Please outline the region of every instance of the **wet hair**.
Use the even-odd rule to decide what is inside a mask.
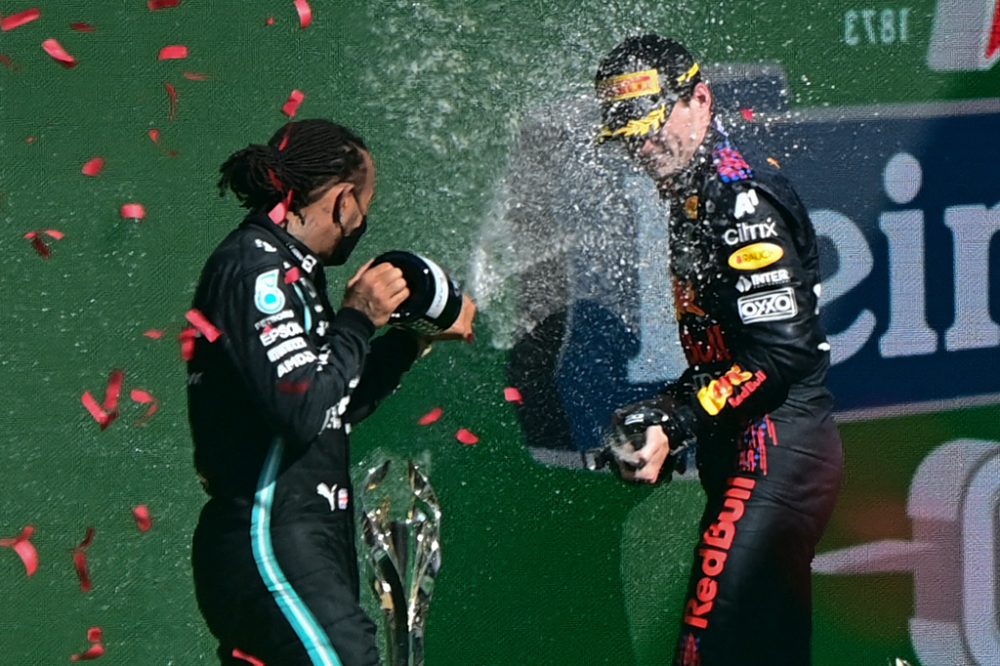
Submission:
[[[359,184],[364,174],[365,165],[363,156],[368,150],[362,138],[347,128],[323,118],[289,122],[278,130],[266,144],[252,144],[232,154],[220,167],[221,178],[218,182],[221,197],[230,189],[247,209],[271,208],[285,199],[290,189],[293,193],[289,209],[296,211],[318,199],[332,184],[347,181]]]

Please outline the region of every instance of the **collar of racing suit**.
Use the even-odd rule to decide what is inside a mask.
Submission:
[[[273,236],[277,243],[286,248],[292,254],[300,268],[311,282],[321,287],[325,286],[326,276],[322,262],[300,241],[286,231],[283,227],[276,224],[271,221],[265,210],[251,212],[244,221],[244,225],[252,225]]]
[[[714,172],[713,153],[717,145],[726,141],[727,137],[719,123],[714,122],[709,127],[704,138],[687,166],[670,179],[658,185],[661,197],[671,202],[672,206],[676,210],[675,204],[682,204],[691,194],[698,194],[703,187],[705,182]]]

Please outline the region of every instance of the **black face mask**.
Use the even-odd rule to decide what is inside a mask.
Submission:
[[[358,242],[367,230],[367,214],[363,215],[361,224],[353,231],[349,234],[343,234],[344,229],[342,223],[336,221],[342,232],[342,238],[327,261],[327,265],[339,266],[346,263]],[[358,202],[356,194],[352,194],[360,211],[360,202]]]

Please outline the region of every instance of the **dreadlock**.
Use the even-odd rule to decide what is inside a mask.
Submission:
[[[349,129],[325,119],[312,119],[287,123],[272,136],[266,145],[252,144],[232,154],[220,167],[221,178],[218,182],[221,197],[229,190],[233,191],[244,207],[252,209],[272,207],[286,198],[290,190],[293,194],[289,208],[296,211],[318,199],[329,185],[344,181],[359,182],[363,173],[363,154],[368,150],[362,139]]]

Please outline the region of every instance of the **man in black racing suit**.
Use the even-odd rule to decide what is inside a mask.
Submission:
[[[247,653],[271,666],[310,664],[329,666],[370,666],[379,662],[374,625],[360,607],[348,434],[352,425],[367,416],[397,385],[427,342],[409,331],[395,329],[371,341],[374,332],[410,293],[399,269],[388,264],[364,265],[349,283],[339,312],[328,301],[324,264],[342,264],[367,225],[366,213],[374,192],[374,164],[359,136],[326,120],[287,123],[267,144],[238,151],[223,165],[221,187],[230,187],[253,212],[211,253],[195,293],[194,308],[206,319],[189,363],[189,415],[195,447],[195,464],[210,499],[203,510],[194,537],[192,556],[198,604],[219,645],[218,656],[223,664],[246,664],[236,656]],[[447,338],[471,334],[472,301],[460,319]]]
[[[634,463],[620,466],[624,478],[652,483],[670,474],[679,451],[695,445],[699,476],[707,497],[674,660],[677,666],[802,666],[810,663],[811,612],[810,565],[839,489],[842,464],[841,440],[831,415],[833,400],[825,385],[830,349],[818,317],[819,271],[816,238],[806,210],[785,178],[755,173],[728,138],[712,111],[712,94],[691,54],[677,42],[654,35],[628,38],[602,61],[596,79],[604,118],[603,139],[622,140],[633,157],[649,173],[671,205],[669,236],[675,311],[689,368],[657,398],[620,409],[615,418],[624,435],[637,435]]]

